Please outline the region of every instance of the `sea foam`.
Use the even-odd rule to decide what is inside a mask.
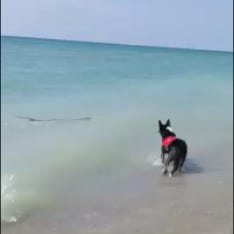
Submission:
[[[1,216],[1,220],[5,222],[17,222],[18,218],[16,213],[18,212],[15,210],[16,194],[16,190],[14,187],[14,178],[15,178],[14,174],[5,174],[1,176]]]

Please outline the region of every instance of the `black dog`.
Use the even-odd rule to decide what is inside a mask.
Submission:
[[[171,162],[175,163],[174,164],[172,172],[168,175],[171,177],[176,171],[180,172],[184,164],[187,154],[187,145],[185,141],[177,138],[176,135],[171,128],[170,120],[168,119],[166,123],[167,124],[162,124],[162,123],[159,119],[159,132],[162,138],[161,152],[161,156],[162,162],[165,166],[163,174],[167,174],[168,172],[168,167]],[[168,156],[165,162],[165,154],[169,155]]]

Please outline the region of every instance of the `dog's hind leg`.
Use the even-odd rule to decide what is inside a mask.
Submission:
[[[176,161],[175,159],[173,169],[171,172],[170,174],[169,172],[169,177],[170,177],[177,171],[179,167],[179,163],[177,159]]]
[[[174,163],[173,168],[173,171],[169,174],[170,178],[173,174],[178,168],[178,161],[176,156],[177,152],[175,147],[172,147],[169,153],[168,152],[168,157],[166,161],[165,166],[166,174],[168,170],[168,167],[171,161],[175,162]]]
[[[181,172],[184,170],[182,169],[185,161],[186,156],[184,156],[179,162],[179,166],[178,171]]]
[[[173,161],[173,157],[172,159],[171,155],[168,155],[167,159],[166,160],[163,172],[164,175],[166,175],[168,171],[168,167],[171,161]]]

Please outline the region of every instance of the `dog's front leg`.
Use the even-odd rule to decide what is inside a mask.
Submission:
[[[165,154],[166,152],[164,146],[162,146],[161,149],[161,160],[163,164],[165,161]]]

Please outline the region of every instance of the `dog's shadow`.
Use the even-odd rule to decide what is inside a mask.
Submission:
[[[187,174],[199,174],[203,172],[204,170],[204,168],[203,167],[199,165],[199,163],[190,158],[187,158],[184,165],[184,172]]]

